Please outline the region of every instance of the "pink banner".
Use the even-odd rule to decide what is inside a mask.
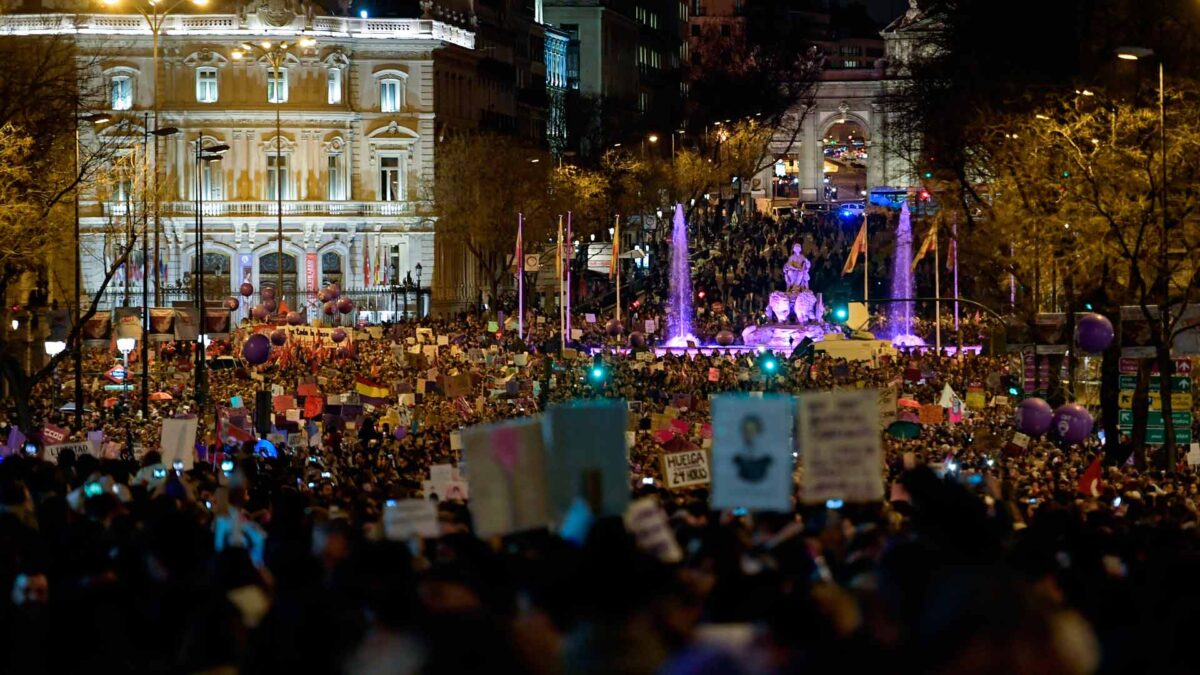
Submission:
[[[311,294],[315,294],[317,289],[317,253],[307,253],[305,257],[305,275],[306,287]]]

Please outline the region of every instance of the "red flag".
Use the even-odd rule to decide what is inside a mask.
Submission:
[[[315,396],[311,395],[305,397],[304,414],[304,418],[314,418],[319,416],[323,413],[325,405],[325,398],[322,396]]]
[[[1077,492],[1094,497],[1099,496],[1102,489],[1101,478],[1101,462],[1098,456],[1088,467],[1080,477],[1077,486]]]
[[[615,278],[619,270],[620,243],[619,214],[616,218],[612,238],[612,247],[609,274],[609,278]]]

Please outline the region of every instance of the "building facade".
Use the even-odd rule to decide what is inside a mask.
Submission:
[[[476,45],[469,15],[454,13],[408,19],[378,19],[323,16],[315,6],[278,0],[240,4],[234,11],[169,15],[162,21],[156,58],[150,20],[117,5],[112,14],[11,14],[0,17],[0,35],[72,34],[79,52],[95,62],[88,88],[100,93],[92,111],[107,115],[110,122],[85,131],[84,142],[137,146],[147,130],[179,130],[157,140],[157,162],[159,228],[149,221],[150,261],[113,280],[112,303],[130,287],[138,295],[147,276],[158,279],[160,303],[192,297],[192,276],[202,247],[206,297],[210,302],[233,294],[246,281],[260,289],[278,286],[282,266],[282,293],[290,306],[317,314],[316,290],[333,282],[369,298],[359,309],[387,314],[397,310],[391,289],[408,279],[427,288],[436,276],[435,225],[425,194],[433,178],[435,143],[440,125],[453,122],[455,100],[468,92],[439,91],[444,64],[471,60]],[[137,220],[125,186],[121,183],[89,191],[80,204],[84,292],[96,292],[121,244],[122,219]],[[196,146],[229,146],[217,160],[197,161]],[[477,123],[471,104],[462,104],[464,126]],[[203,243],[197,247],[198,212],[203,214]],[[124,231],[142,231],[140,222],[129,222]],[[418,311],[414,292],[407,310]],[[278,256],[281,228],[284,258]]]

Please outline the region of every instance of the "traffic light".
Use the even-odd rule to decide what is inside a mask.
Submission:
[[[767,375],[772,375],[776,374],[779,368],[778,360],[773,352],[765,349],[758,357],[758,366],[761,372]]]
[[[598,354],[593,357],[593,363],[589,372],[589,379],[593,385],[602,385],[606,379],[607,375],[607,370],[601,356]]]

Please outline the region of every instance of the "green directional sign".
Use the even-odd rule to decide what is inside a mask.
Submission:
[[[1172,375],[1170,384],[1172,393],[1192,392],[1192,382],[1190,376],[1184,375]],[[1119,375],[1119,388],[1122,390],[1131,391],[1135,390],[1137,377],[1136,375]],[[1160,378],[1157,374],[1150,377],[1150,391],[1158,391],[1160,384]]]
[[[1183,427],[1190,428],[1193,420],[1192,413],[1187,411],[1173,411],[1171,414],[1172,421],[1174,426],[1177,430]],[[1147,428],[1154,428],[1161,429],[1165,426],[1161,411],[1149,411],[1147,421]],[[1119,411],[1119,426],[1124,429],[1131,429],[1133,425],[1133,414],[1132,410],[1123,409]]]
[[[1161,444],[1165,442],[1165,430],[1161,428],[1155,429],[1146,429],[1146,443],[1153,444]],[[1193,439],[1193,435],[1190,427],[1186,428],[1175,428],[1175,439],[1177,444],[1186,444],[1191,443]]]

